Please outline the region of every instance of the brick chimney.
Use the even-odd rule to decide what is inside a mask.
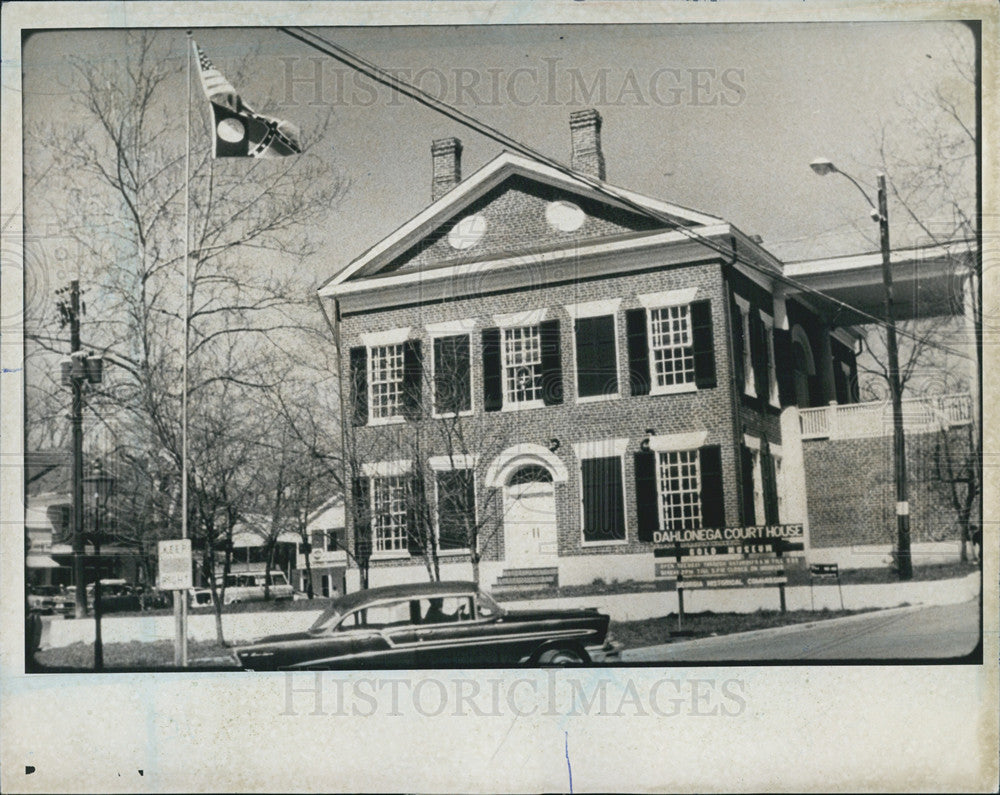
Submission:
[[[461,180],[461,159],[462,145],[460,139],[452,137],[434,140],[431,147],[432,159],[432,201],[436,201],[458,184]]]
[[[571,165],[574,170],[597,178],[601,180],[605,180],[605,163],[601,145],[600,134],[602,119],[599,113],[593,107],[588,109],[572,112],[570,116],[570,122],[572,145],[572,154]]]

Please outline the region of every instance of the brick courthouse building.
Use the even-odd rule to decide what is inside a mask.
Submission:
[[[369,585],[424,579],[436,559],[442,579],[469,577],[475,557],[485,587],[548,582],[563,584],[653,579],[653,538],[657,530],[806,522],[805,480],[797,407],[857,402],[854,333],[826,325],[831,309],[816,298],[784,295],[781,261],[725,220],[619,189],[595,190],[605,177],[600,115],[589,109],[571,114],[572,173],[505,152],[463,181],[459,140],[437,140],[432,145],[432,203],[416,217],[344,268],[319,291],[339,334],[345,430],[350,458],[349,546],[370,556]],[[360,572],[353,568],[348,585],[356,588]]]

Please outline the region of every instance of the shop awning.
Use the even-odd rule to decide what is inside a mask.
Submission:
[[[63,568],[51,556],[34,554],[26,556],[25,561],[26,568],[35,569],[54,569]]]

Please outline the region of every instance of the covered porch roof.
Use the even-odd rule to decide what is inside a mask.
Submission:
[[[974,264],[975,246],[973,241],[959,241],[949,244],[925,246],[893,250],[891,256],[895,316],[898,321],[964,313],[963,292]],[[784,267],[785,275],[808,288],[819,290],[833,298],[880,318],[884,317],[884,296],[881,253],[877,251],[837,257],[789,262]],[[837,312],[836,325],[862,325],[872,322],[862,314],[843,309]],[[808,294],[808,291],[789,286],[785,289],[788,295]]]

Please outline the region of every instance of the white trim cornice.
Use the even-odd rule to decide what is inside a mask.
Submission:
[[[577,459],[584,459],[618,457],[624,457],[629,444],[629,438],[616,438],[574,443],[572,446]]]
[[[564,308],[570,318],[575,319],[613,315],[617,313],[622,301],[622,298],[612,298],[565,305]]]
[[[372,347],[401,344],[410,338],[411,327],[405,327],[376,332],[365,332],[360,335],[362,344],[369,348]]]
[[[428,458],[428,465],[432,471],[447,471],[465,469],[474,469],[478,464],[479,458],[479,454],[458,454],[454,455],[442,455],[432,456]]]
[[[697,449],[703,446],[707,437],[707,430],[703,430],[677,434],[649,436],[649,449],[656,452],[671,452]]]
[[[688,305],[696,299],[698,292],[698,287],[696,287],[642,294],[636,296],[645,309],[653,309],[672,306]]]
[[[382,477],[397,476],[407,474],[412,470],[412,461],[408,460],[398,460],[396,461],[372,462],[362,464],[362,471],[365,476],[370,477]]]
[[[453,320],[426,324],[425,329],[431,337],[465,334],[470,333],[475,330],[476,322],[475,318],[465,318],[467,319]]]
[[[495,325],[501,328],[510,328],[535,325],[542,322],[547,319],[547,308],[543,308],[526,310],[509,313],[494,314],[492,317]]]

